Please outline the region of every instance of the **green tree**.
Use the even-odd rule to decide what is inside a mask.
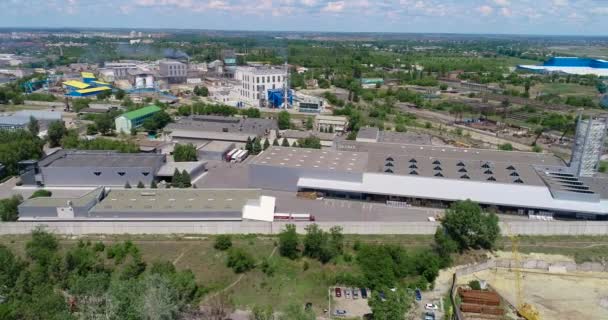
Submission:
[[[273,141],[273,145],[272,143],[273,146],[278,146],[280,145],[278,139],[279,138],[275,138]]]
[[[314,121],[312,117],[310,116],[306,118],[306,126],[305,126],[307,130],[312,130],[314,126]]]
[[[451,207],[446,210],[446,214],[441,223],[446,232],[453,240],[457,242],[460,250],[483,248],[484,249],[490,249],[494,248],[496,240],[500,234],[500,229],[498,223],[498,217],[492,213],[485,213],[478,204],[470,200],[454,202]]]
[[[299,241],[295,225],[289,223],[279,234],[279,253],[283,256],[293,260],[297,258],[299,254],[298,245],[299,247]]]
[[[96,117],[94,122],[97,129],[102,135],[107,135],[111,133],[114,125],[113,120],[111,116],[107,114],[102,114],[104,115],[98,116]]]
[[[126,93],[125,91],[121,89],[117,89],[115,93],[115,98],[118,100],[123,100],[125,97]]]
[[[155,189],[159,188],[158,187],[156,181],[153,180],[151,183],[150,188]]]
[[[30,116],[30,120],[28,124],[28,129],[32,136],[38,136],[40,129],[39,123],[37,119],[36,119],[32,116]]]
[[[253,142],[251,138],[249,137],[247,137],[247,139],[245,149],[246,150],[250,153],[253,153]]]
[[[288,140],[285,138],[283,138],[281,145],[283,147],[288,147],[290,146]]]
[[[184,181],[183,181],[181,172],[176,168],[175,168],[172,179],[171,186],[173,187],[180,188],[184,188]]]
[[[188,188],[192,186],[190,174],[184,169],[181,174],[181,178],[183,185],[184,188]]]
[[[235,273],[243,273],[249,271],[255,267],[255,261],[252,255],[240,248],[231,248],[228,254],[227,263],[228,267],[232,268]]]
[[[232,246],[231,236],[229,235],[221,235],[217,236],[214,244],[214,248],[218,250],[224,251],[230,249]]]
[[[266,138],[263,145],[263,150],[265,150],[269,148],[270,144],[269,140],[270,139]]]
[[[56,147],[60,146],[61,139],[63,138],[67,131],[67,130],[63,121],[59,120],[51,123],[48,128],[47,134],[50,146],[51,147]]]
[[[173,153],[174,161],[179,162],[190,162],[197,161],[197,152],[196,148],[193,144],[189,143],[190,144],[177,144],[174,149]]]
[[[3,199],[0,200],[0,217],[1,221],[17,221],[18,217],[18,206],[22,203],[23,199],[20,195],[14,195],[9,198]]]
[[[51,264],[55,260],[58,248],[58,242],[56,238],[51,234],[41,229],[37,229],[32,232],[32,239],[26,243],[26,255],[33,261],[38,263],[42,266],[45,267]]]
[[[372,311],[373,319],[392,320],[403,320],[412,303],[411,295],[407,295],[402,289],[397,289],[396,291],[384,289],[384,298],[380,297],[380,294],[378,290],[373,291],[368,303]]]
[[[146,130],[150,132],[155,132],[163,128],[172,121],[172,120],[169,114],[163,110],[162,110],[158,112],[157,112],[151,117],[145,120],[142,126]]]
[[[256,155],[260,153],[262,151],[262,147],[259,138],[255,138],[253,141],[252,146],[252,154]]]
[[[290,128],[291,126],[291,116],[289,112],[284,110],[278,113],[278,125],[280,130],[285,130]]]
[[[132,188],[129,182],[127,181],[124,186],[125,189],[131,189]]]
[[[141,189],[145,188],[145,186],[143,182],[141,181],[139,181],[137,185],[137,188]]]
[[[261,113],[259,109],[257,108],[248,108],[241,111],[241,114],[247,117],[248,118],[261,118]]]
[[[321,147],[322,147],[320,138],[312,135],[302,139],[298,139],[297,142],[299,147],[304,148],[321,149]]]
[[[86,134],[89,135],[94,135],[98,133],[98,131],[97,127],[94,123],[92,124],[88,124],[86,128]]]

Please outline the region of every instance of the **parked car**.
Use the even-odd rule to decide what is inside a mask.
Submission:
[[[422,296],[421,291],[419,288],[416,288],[415,291],[415,297],[416,301],[420,301],[422,300]]]
[[[426,303],[428,304],[425,304],[425,309],[430,310],[438,310],[438,306],[434,304],[430,303]]]
[[[435,320],[435,316],[434,312],[426,312],[424,315],[424,320]]]
[[[359,292],[358,288],[354,288],[353,287],[352,292],[353,299],[358,299],[359,297]]]
[[[345,297],[346,299],[350,299],[351,297],[351,289],[349,288],[345,288],[344,293],[345,293]]]
[[[335,288],[335,296],[336,298],[340,298],[342,296],[341,291],[341,289],[339,288]]]
[[[345,310],[338,309],[340,310],[336,310],[335,313],[336,316],[345,316],[347,313],[347,311]]]
[[[366,288],[361,288],[361,296],[363,299],[367,299],[368,298],[368,294]]]

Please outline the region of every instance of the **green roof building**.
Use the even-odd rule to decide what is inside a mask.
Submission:
[[[115,123],[116,131],[120,133],[130,133],[132,128],[138,128],[143,124],[145,120],[151,117],[156,113],[162,110],[160,107],[154,105],[150,105],[133,111],[131,111],[123,114],[115,119]]]

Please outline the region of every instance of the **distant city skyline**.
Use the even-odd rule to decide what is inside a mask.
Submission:
[[[106,0],[5,0],[0,3],[0,27],[56,27],[125,28],[157,28],[280,31],[318,31],[333,32],[474,33],[560,35],[605,35],[608,28],[608,1],[600,0],[362,0],[337,1],[315,0]]]

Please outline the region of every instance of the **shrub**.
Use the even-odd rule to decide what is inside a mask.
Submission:
[[[232,243],[231,238],[229,235],[219,235],[216,239],[214,246],[215,249],[223,251],[227,250],[232,247]]]
[[[475,280],[473,280],[468,283],[468,284],[471,289],[476,290],[481,290],[481,287],[479,281]]]
[[[255,262],[253,257],[247,252],[240,248],[232,248],[229,252],[227,262],[227,266],[233,269],[234,273],[243,273],[249,271],[255,267]]]

